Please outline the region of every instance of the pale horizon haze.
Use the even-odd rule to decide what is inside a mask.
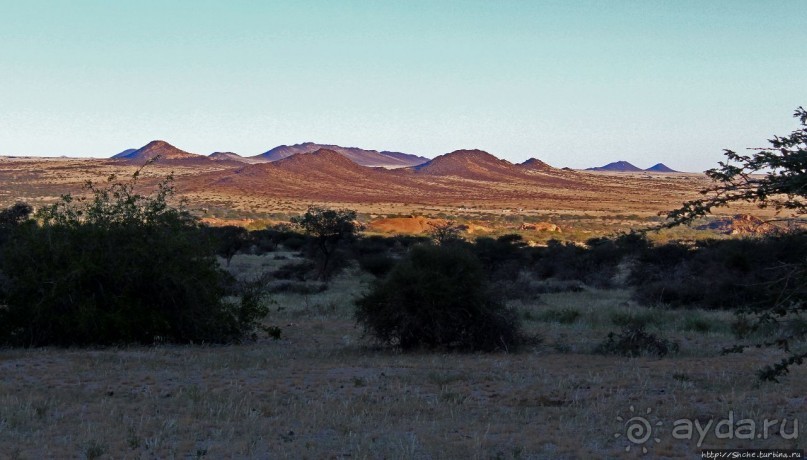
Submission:
[[[786,135],[798,126],[792,111],[807,101],[807,5],[802,1],[417,1],[44,1],[0,1],[0,155],[106,157],[159,138],[194,154],[228,150],[249,157],[279,145],[309,141],[433,156],[464,148],[479,148],[516,163],[534,156],[556,167],[586,168],[624,159],[644,169],[658,162],[683,171],[701,171],[715,166],[725,148],[764,147],[773,135]]]

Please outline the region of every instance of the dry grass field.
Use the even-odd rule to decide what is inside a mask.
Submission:
[[[779,384],[757,384],[754,370],[778,357],[775,351],[755,351],[741,355],[719,356],[720,347],[736,343],[728,327],[734,316],[726,312],[690,310],[656,310],[634,304],[626,290],[563,292],[516,303],[529,333],[541,336],[542,342],[518,353],[479,354],[401,353],[376,349],[354,325],[352,300],[366,290],[372,277],[351,267],[317,294],[274,293],[268,323],[284,330],[279,341],[260,336],[254,342],[228,346],[170,346],[87,349],[0,350],[0,458],[312,458],[486,458],[639,458],[645,446],[648,458],[699,458],[700,448],[733,447],[776,448],[805,447],[801,439],[789,439],[795,417],[804,428],[807,387],[807,369],[798,368]],[[642,319],[654,331],[680,342],[680,353],[660,359],[654,357],[620,358],[591,352],[626,317]],[[702,439],[678,439],[671,435],[675,420],[717,421],[730,417],[753,420],[761,427],[764,419],[788,419],[784,438],[777,434],[755,440],[719,439],[713,429]],[[227,269],[245,279],[295,260],[295,254],[278,252],[262,256],[237,254]],[[639,413],[653,423],[653,437],[643,445],[627,442],[625,420]]]

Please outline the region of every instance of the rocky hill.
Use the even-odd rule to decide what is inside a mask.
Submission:
[[[649,168],[648,168],[644,170],[648,172],[665,173],[675,173],[680,172],[670,168],[662,163],[659,163]]]
[[[523,172],[510,162],[498,158],[483,150],[459,150],[439,156],[428,162],[413,168],[419,174],[433,176],[453,176],[468,179],[486,181],[506,181],[516,178],[520,179],[524,177]]]
[[[620,172],[642,172],[643,170],[630,163],[626,161],[616,161],[600,167],[587,168],[586,170],[591,171]]]
[[[302,144],[288,145],[281,145],[259,155],[251,158],[269,161],[278,161],[302,153],[310,153],[322,149],[330,150],[339,154],[359,165],[373,167],[396,168],[410,167],[424,163],[429,159],[414,155],[397,152],[381,152],[374,150],[368,150],[355,147],[342,147],[337,145],[321,144],[307,142]]]
[[[158,156],[163,160],[205,159],[203,155],[194,154],[181,150],[166,142],[161,140],[155,140],[138,149],[129,149],[111,157],[114,159],[121,159],[136,162],[146,161]]]

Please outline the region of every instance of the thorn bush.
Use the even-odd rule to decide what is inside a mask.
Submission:
[[[485,275],[479,260],[464,248],[457,245],[431,246],[433,245],[414,246],[407,257],[397,264],[385,278],[376,283],[374,289],[356,302],[356,321],[364,327],[366,333],[384,344],[407,350],[422,348],[474,351],[514,350],[522,341],[519,318],[515,311],[494,300],[487,288]]]
[[[239,340],[254,329],[268,311],[254,292],[244,296],[238,301],[226,301],[227,277],[218,265],[211,245],[197,220],[181,208],[169,206],[168,199],[173,193],[170,177],[159,184],[154,195],[141,195],[134,190],[139,170],[130,182],[122,183],[111,176],[105,188],[87,183],[88,197],[63,196],[57,203],[40,211],[36,220],[28,220],[14,226],[0,250],[0,271],[6,279],[0,286],[0,345],[23,346],[59,346],[170,342],[226,342]]]
[[[663,357],[671,353],[677,353],[679,350],[679,345],[672,341],[656,336],[655,334],[646,332],[643,327],[629,327],[622,328],[622,330],[619,334],[609,333],[606,340],[595,348],[595,352],[603,354],[613,354],[630,357],[635,357],[647,354]]]

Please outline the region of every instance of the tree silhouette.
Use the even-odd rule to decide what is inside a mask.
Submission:
[[[356,211],[347,209],[328,209],[311,205],[303,216],[291,218],[291,222],[312,237],[318,251],[322,256],[322,260],[319,277],[324,277],[326,273],[334,251],[340,242],[354,236],[359,229],[359,225],[356,222]]]
[[[749,155],[742,155],[730,150],[723,150],[727,160],[719,163],[719,167],[706,171],[706,175],[715,182],[714,186],[701,191],[705,198],[685,202],[681,208],[671,211],[667,215],[668,220],[664,226],[669,227],[689,223],[693,220],[711,213],[713,209],[727,206],[735,202],[752,202],[763,208],[772,207],[778,211],[786,210],[791,212],[791,218],[807,214],[807,112],[803,107],[799,107],[794,114],[801,126],[789,135],[784,137],[776,136],[768,141],[771,148],[752,148],[753,153]]]

